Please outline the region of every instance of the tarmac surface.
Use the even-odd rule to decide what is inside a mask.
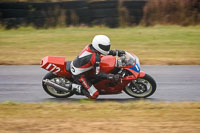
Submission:
[[[54,98],[48,95],[43,89],[41,83],[44,76],[48,71],[41,69],[39,65],[17,66],[12,66],[0,65],[0,102],[10,101],[26,103],[34,103],[50,101],[55,102],[78,102],[82,99],[88,99],[83,96],[77,96],[75,95],[69,98],[64,99],[60,99]],[[173,102],[194,101],[200,101],[200,66],[187,66],[181,65],[173,66],[146,66],[141,66],[141,71],[142,70],[149,74],[154,78],[157,83],[157,90],[153,95],[146,99],[152,101]],[[111,101],[122,102],[139,100],[131,97],[124,93],[116,95],[103,95],[99,97],[97,101]]]

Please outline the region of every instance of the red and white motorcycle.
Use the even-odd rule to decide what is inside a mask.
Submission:
[[[107,80],[95,79],[93,70],[90,71],[90,75],[89,77],[94,86],[98,89],[100,95],[114,94],[118,94],[124,92],[129,95],[136,98],[145,98],[151,96],[156,90],[156,83],[154,79],[148,74],[140,70],[140,64],[139,59],[136,55],[126,52],[125,55],[124,55],[119,58],[114,57],[109,55],[107,56],[102,56],[101,58],[100,67],[100,71],[105,73],[120,74],[122,78],[121,78],[119,82],[115,82],[110,80]],[[47,56],[42,59],[41,66],[41,68],[45,69],[49,71],[45,76],[42,81],[42,84],[45,91],[50,95],[57,98],[67,98],[75,94],[72,90],[67,87],[69,84],[74,82],[70,69],[70,67],[71,61],[67,61],[66,62],[65,57],[59,57]]]

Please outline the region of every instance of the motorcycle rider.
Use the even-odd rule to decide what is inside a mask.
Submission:
[[[75,89],[75,91],[81,94],[81,93],[85,95],[89,98],[95,99],[98,97],[99,93],[97,89],[96,89],[88,78],[88,70],[89,72],[92,68],[95,72],[95,74],[96,78],[107,79],[115,81],[118,81],[120,77],[120,75],[116,74],[117,75],[111,74],[107,74],[100,72],[100,65],[101,57],[100,59],[101,54],[105,55],[109,55],[116,56],[116,55],[120,56],[126,53],[124,52],[126,51],[118,50],[110,50],[110,40],[107,36],[103,35],[96,35],[93,39],[91,44],[87,45],[77,57],[72,61],[71,66],[71,71],[73,78],[78,85],[74,84],[73,83],[71,89]],[[82,87],[80,86],[81,84],[82,86]]]

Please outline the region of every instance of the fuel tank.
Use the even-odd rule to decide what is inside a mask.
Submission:
[[[100,67],[100,71],[105,73],[109,73],[115,68],[116,62],[116,58],[113,56],[102,56],[101,58]]]

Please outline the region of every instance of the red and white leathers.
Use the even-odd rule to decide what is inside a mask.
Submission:
[[[83,50],[76,58],[71,64],[71,71],[73,75],[74,80],[78,83],[82,85],[85,88],[82,88],[82,93],[88,97],[91,98],[97,98],[99,94],[98,90],[96,89],[88,79],[87,76],[87,72],[92,69],[94,69],[96,75],[101,75],[101,77],[105,77],[105,75],[104,74],[100,74],[100,54],[91,46],[93,45],[87,45]]]
[[[85,95],[90,98],[94,98],[94,99],[98,97],[99,93],[98,91],[88,79],[87,76],[89,70],[93,69],[95,72],[96,77],[103,79],[113,79],[113,75],[111,75],[103,73],[100,72],[100,60],[101,62],[100,54],[91,44],[89,45],[87,45],[83,50],[76,58],[71,64],[71,72],[73,76],[73,78],[77,83],[82,85],[83,87],[81,90],[81,92]],[[114,56],[123,54],[126,52],[119,50],[108,50],[108,55],[112,55]]]

